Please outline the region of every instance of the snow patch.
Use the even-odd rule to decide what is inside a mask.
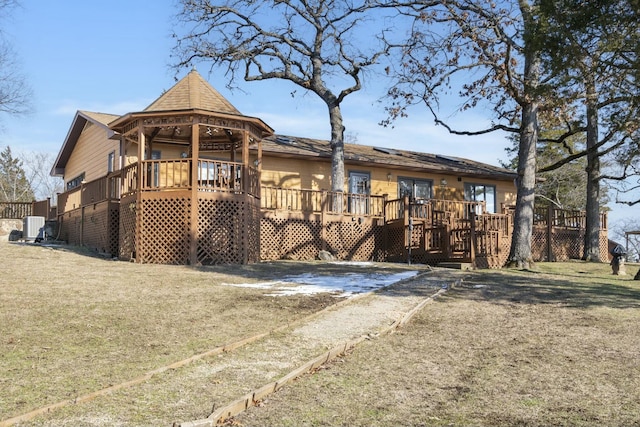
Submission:
[[[320,293],[333,293],[337,297],[348,297],[356,294],[374,291],[405,279],[415,276],[419,271],[408,271],[393,274],[383,273],[348,273],[341,275],[315,275],[308,273],[291,276],[286,276],[280,280],[252,283],[223,283],[222,285],[248,288],[273,290],[265,295],[272,296],[309,295]]]

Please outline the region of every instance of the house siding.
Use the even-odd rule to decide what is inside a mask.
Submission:
[[[431,180],[433,184],[433,193],[435,198],[446,198],[452,200],[464,200],[464,183],[469,182],[496,186],[497,196],[497,206],[498,212],[502,204],[509,205],[515,203],[516,189],[512,181],[503,181],[470,177],[459,177],[453,174],[431,173],[390,168],[383,166],[345,163],[345,176],[344,191],[348,191],[348,178],[350,172],[365,172],[370,174],[370,195],[382,195],[387,194],[389,199],[398,199],[398,177],[424,180]],[[263,186],[293,189],[330,190],[331,165],[329,160],[324,158],[317,158],[303,159],[283,157],[277,157],[267,152],[263,152],[261,183]],[[441,187],[440,183],[443,178],[448,182],[445,188]],[[387,178],[391,173],[391,179]]]
[[[117,160],[119,153],[119,141],[115,141],[107,139],[107,131],[104,127],[88,122],[79,138],[75,148],[70,156],[65,168],[64,177],[65,184],[70,180],[85,172],[85,181],[91,181],[102,177],[107,174],[108,166],[108,157],[109,153],[115,151]]]

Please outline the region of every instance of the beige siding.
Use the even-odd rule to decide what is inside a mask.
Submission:
[[[463,177],[459,179],[457,175],[437,174],[393,169],[377,166],[369,167],[362,165],[355,165],[345,164],[345,180],[347,180],[350,172],[360,172],[369,173],[371,178],[371,195],[378,195],[388,194],[389,199],[398,199],[398,177],[419,179],[432,181],[434,197],[455,200],[464,200],[464,183],[495,185],[497,193],[497,210],[500,211],[502,204],[511,204],[515,203],[516,190],[513,182]],[[263,186],[273,187],[311,189],[318,190],[323,189],[327,190],[331,189],[330,181],[331,169],[330,162],[324,159],[312,159],[308,160],[274,157],[264,153],[263,158],[261,181]],[[441,185],[442,179],[446,180],[446,186]],[[348,186],[346,181],[344,190],[348,192]]]
[[[286,158],[270,157],[263,154],[263,161],[261,182],[263,186],[273,187],[321,190],[329,190],[331,187],[330,181],[331,169],[330,163],[323,160],[305,160]]]
[[[90,181],[105,176],[108,169],[108,154],[113,151],[116,151],[116,169],[117,167],[117,157],[119,154],[119,141],[109,140],[107,136],[107,131],[104,127],[88,122],[87,122],[67,163],[65,168],[64,179],[65,183],[85,172],[85,180]]]

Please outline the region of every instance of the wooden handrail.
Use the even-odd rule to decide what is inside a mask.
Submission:
[[[332,192],[320,190],[279,188],[275,187],[261,187],[261,208],[267,210],[282,210],[315,213],[323,213],[343,215],[361,216],[384,217],[385,196],[375,196],[363,194]]]

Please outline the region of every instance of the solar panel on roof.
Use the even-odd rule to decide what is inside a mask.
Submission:
[[[437,158],[453,162],[459,163],[459,159],[451,157],[450,157],[443,155],[436,155],[436,159]]]
[[[394,155],[399,155],[399,154],[396,150],[388,148],[382,147],[373,147],[374,150],[377,151],[387,154]]]
[[[289,145],[295,145],[296,143],[295,139],[293,139],[291,138],[278,136],[277,138],[276,136],[276,142]]]

